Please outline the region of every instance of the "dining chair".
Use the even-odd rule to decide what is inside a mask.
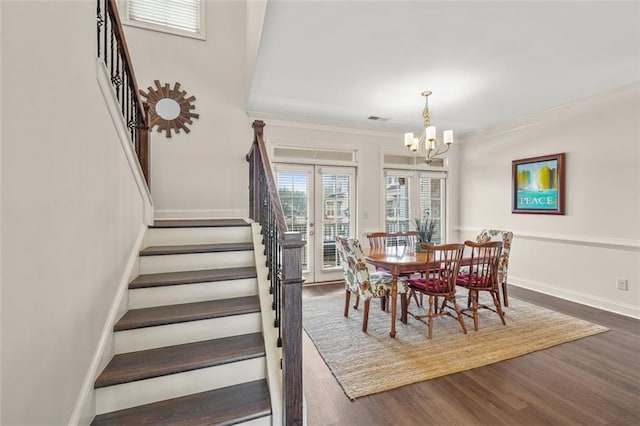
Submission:
[[[418,239],[419,233],[416,231],[406,231],[404,232],[375,232],[366,234],[369,244],[371,250],[377,250],[384,249],[389,246],[402,247],[409,249],[415,249],[418,243]],[[409,289],[409,293],[407,297],[407,303],[410,303],[412,296],[418,306],[422,306],[422,300],[418,300],[417,295],[413,291]],[[399,274],[403,277],[409,277],[421,271],[406,271]],[[381,301],[381,308],[384,310],[388,310],[388,298],[383,298]],[[380,267],[376,269],[379,272],[389,272],[388,270]]]
[[[357,310],[360,298],[363,299],[364,307],[362,332],[367,331],[370,302],[372,298],[383,298],[390,294],[392,287],[392,275],[387,272],[376,272],[370,273],[366,264],[364,253],[358,240],[351,238],[345,238],[340,236],[336,236],[336,246],[342,268],[345,281],[345,299],[344,316],[348,318],[350,299],[352,292],[356,297],[356,301],[353,307]],[[404,279],[399,278],[397,282],[397,293],[406,293],[406,283]]]
[[[383,249],[389,246],[401,246],[413,248],[416,246],[418,239],[418,231],[407,231],[405,232],[375,232],[366,234],[369,243],[370,249]]]
[[[449,302],[455,311],[463,333],[467,333],[461,310],[457,304],[455,295],[456,291],[456,283],[464,248],[463,244],[432,245],[421,243],[420,248],[427,253],[427,259],[436,259],[425,264],[425,276],[418,278],[408,278],[407,283],[409,289],[428,296],[428,313],[424,315],[419,315],[409,312],[412,316],[420,321],[425,322],[422,318],[428,318],[428,339],[432,338],[434,318],[440,316],[450,316],[456,318],[446,309]],[[442,305],[438,306],[438,297],[444,297]]]
[[[503,243],[500,241],[480,242],[466,241],[465,244],[470,250],[468,254],[468,270],[463,273],[458,273],[456,285],[468,289],[468,306],[464,311],[471,310],[473,314],[474,328],[476,332],[478,329],[478,308],[486,308],[496,312],[499,316],[503,324],[506,325],[504,315],[500,303],[498,281],[498,266],[500,259]],[[495,308],[495,310],[483,304],[479,304],[479,294],[481,291],[488,292],[492,297]]]
[[[505,307],[508,307],[507,280],[509,257],[511,245],[513,237],[513,232],[509,231],[499,230],[483,229],[476,237],[476,242],[502,241],[503,245],[502,252],[498,266],[498,275],[497,280],[502,289],[502,298]]]

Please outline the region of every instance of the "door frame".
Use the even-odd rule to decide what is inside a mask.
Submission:
[[[302,270],[306,283],[336,280],[342,278],[342,270],[339,266],[324,269],[324,237],[323,228],[325,219],[323,201],[323,183],[322,176],[323,172],[330,172],[346,173],[351,176],[350,183],[349,206],[350,210],[349,219],[350,236],[355,236],[357,231],[357,167],[352,165],[310,164],[274,161],[273,166],[276,183],[280,172],[305,173],[309,176],[307,206],[308,210],[307,229],[307,235],[303,236],[306,242],[307,258],[308,269]]]

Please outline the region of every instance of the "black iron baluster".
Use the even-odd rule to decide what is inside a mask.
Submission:
[[[276,319],[278,330],[277,347],[282,347],[282,326],[281,322],[282,316],[282,264],[281,260],[282,254],[282,247],[280,242],[281,234],[277,231],[274,239],[277,246],[276,254],[276,264],[274,265],[277,271],[276,276],[276,285],[278,289],[278,298],[276,315]]]
[[[101,26],[103,25],[104,21],[101,12],[100,4],[100,0],[97,0],[97,56],[99,59],[101,52],[100,44],[101,38]]]
[[[108,0],[105,0],[104,17],[105,22],[104,35],[104,42],[103,49],[105,66],[109,67],[107,47],[108,45],[109,21],[109,4]]]

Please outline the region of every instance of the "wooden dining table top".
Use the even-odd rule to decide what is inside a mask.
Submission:
[[[413,268],[426,264],[429,260],[427,252],[416,252],[414,248],[403,246],[398,246],[396,247],[389,247],[377,249],[372,249],[366,257],[366,261],[377,266],[383,266],[397,265],[397,266]]]
[[[365,259],[369,263],[373,265],[385,268],[390,270],[395,269],[399,272],[410,270],[418,270],[430,261],[434,261],[427,252],[416,252],[413,247],[403,246],[390,246],[385,248],[371,249]],[[470,263],[472,250],[465,246],[461,261],[461,265],[467,265]]]

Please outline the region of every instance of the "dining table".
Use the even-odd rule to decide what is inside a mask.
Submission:
[[[397,246],[391,246],[370,249],[368,256],[365,257],[366,262],[378,268],[382,268],[388,270],[392,276],[391,305],[391,327],[390,336],[395,338],[396,332],[397,300],[398,293],[397,288],[398,277],[404,272],[417,272],[429,269],[429,263],[432,263],[431,267],[437,267],[438,263],[438,259],[428,258],[434,254],[421,251],[416,251],[414,246],[409,245],[401,245]],[[400,319],[406,325],[408,316],[407,307],[407,293],[400,293],[401,309]],[[472,259],[471,254],[472,250],[465,246],[461,262],[461,266],[469,265]],[[477,260],[482,258],[475,257]]]
[[[424,270],[429,262],[428,253],[417,251],[412,246],[388,246],[371,250],[366,258],[366,262],[376,267],[383,268],[389,271],[392,276],[391,305],[391,327],[390,336],[395,338],[396,332],[397,300],[398,293],[397,288],[398,276],[403,272]],[[400,318],[403,323],[407,324],[407,297],[406,293],[400,293],[401,307],[401,314]]]

